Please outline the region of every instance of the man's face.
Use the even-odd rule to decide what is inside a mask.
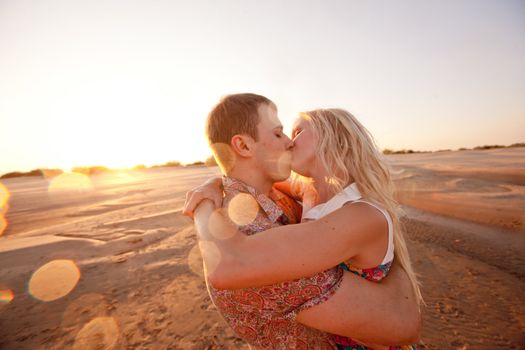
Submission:
[[[316,169],[317,165],[317,151],[318,139],[314,132],[311,122],[305,118],[299,117],[295,122],[293,127],[292,136],[294,146],[293,149],[293,154],[292,169],[299,174],[310,178],[312,174],[312,170]]]
[[[256,142],[255,158],[258,168],[273,182],[283,181],[289,177],[291,170],[291,149],[293,144],[289,137],[284,134],[282,125],[277,115],[277,111],[274,106],[266,104],[259,105],[258,112],[260,117],[260,121],[258,125],[258,142]]]

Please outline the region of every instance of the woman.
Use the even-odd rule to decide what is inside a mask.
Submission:
[[[349,112],[339,109],[322,109],[303,113],[295,124],[292,136],[294,142],[292,168],[297,174],[291,184],[280,184],[279,188],[297,195],[303,202],[303,224],[274,228],[253,236],[234,234],[236,229],[224,220],[224,230],[231,230],[232,239],[218,241],[223,258],[211,276],[212,283],[220,288],[231,289],[266,285],[307,276],[339,264],[344,268],[372,281],[378,282],[387,275],[394,259],[407,273],[419,302],[421,298],[415,274],[412,268],[397,216],[392,183],[389,173],[367,130]],[[364,348],[353,340],[342,337],[335,337],[340,349],[359,349]],[[309,317],[308,309],[299,309],[296,314],[299,322]]]

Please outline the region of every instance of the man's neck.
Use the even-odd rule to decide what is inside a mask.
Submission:
[[[274,183],[266,177],[263,173],[258,170],[258,168],[249,166],[244,167],[242,166],[236,166],[226,175],[228,176],[243,182],[243,183],[256,189],[259,193],[267,195],[269,194]]]

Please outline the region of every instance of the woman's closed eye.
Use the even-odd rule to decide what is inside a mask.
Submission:
[[[292,134],[292,139],[293,141],[301,134],[303,130],[301,129],[295,129]]]

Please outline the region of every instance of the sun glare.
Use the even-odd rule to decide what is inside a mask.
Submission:
[[[250,224],[256,217],[258,212],[259,206],[257,202],[252,195],[245,193],[239,193],[231,200],[228,206],[228,214],[231,220],[236,224],[240,226]]]
[[[7,205],[10,195],[10,194],[7,188],[0,182],[0,213],[5,213],[4,209]]]
[[[52,180],[49,185],[48,189],[50,193],[57,193],[72,192],[79,193],[88,192],[93,189],[93,185],[91,182],[90,178],[86,175],[78,173],[63,173]]]
[[[14,294],[13,294],[12,290],[8,289],[0,289],[0,304],[7,304],[11,302],[14,298]]]
[[[117,323],[113,317],[97,317],[89,322],[80,330],[75,339],[75,343],[72,349],[87,350],[105,349],[109,350],[114,348],[117,343],[119,336],[119,328]]]
[[[6,229],[8,225],[8,223],[4,216],[0,212],[0,237],[3,234]]]
[[[54,260],[42,266],[34,272],[29,282],[29,293],[36,299],[47,302],[55,300],[65,296],[73,290],[77,284],[80,278],[80,271],[74,262],[70,260]]]

